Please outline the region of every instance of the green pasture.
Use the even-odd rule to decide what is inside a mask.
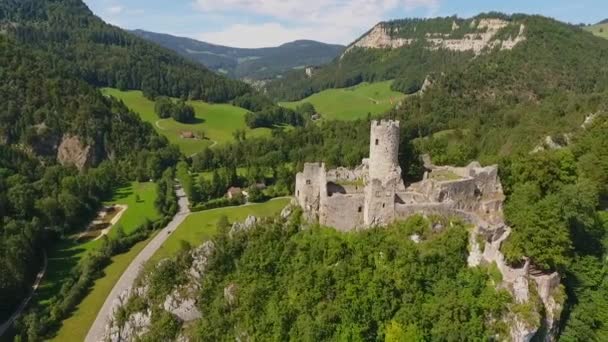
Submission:
[[[596,24],[598,25],[594,25],[585,27],[585,30],[592,32],[595,35],[604,38],[608,39],[608,24]]]
[[[47,271],[43,280],[35,296],[36,301],[44,305],[48,304],[49,300],[59,292],[62,285],[62,281],[68,277],[72,268],[76,266],[88,252],[100,246],[102,240],[87,239],[89,240],[78,239],[78,234],[63,238],[55,244],[53,249],[48,252],[48,262]],[[105,204],[120,204],[127,205],[128,208],[116,225],[121,225],[127,234],[131,233],[141,224],[147,219],[152,220],[159,218],[159,215],[154,207],[154,201],[156,197],[156,187],[154,183],[139,183],[135,182],[116,189],[113,200]],[[136,201],[136,196],[139,196],[140,202]],[[114,231],[110,231],[110,236],[113,236]]]
[[[392,91],[390,88],[393,81],[384,81],[386,82],[368,83],[363,83],[353,87],[340,89],[328,89],[297,102],[285,102],[280,104],[288,108],[294,108],[305,102],[309,102],[314,105],[317,111],[321,114],[323,119],[330,120],[353,120],[367,117],[368,113],[374,116],[385,112],[396,106],[405,96],[403,93]]]
[[[106,205],[119,204],[128,206],[127,210],[116,224],[121,226],[126,234],[130,234],[139,226],[143,224],[147,220],[153,221],[160,218],[160,215],[155,207],[154,202],[156,198],[157,194],[156,184],[151,182],[145,183],[139,183],[135,182],[121,188],[116,191],[112,200],[107,202]],[[114,236],[115,230],[111,230],[110,236]]]
[[[75,309],[71,316],[62,322],[62,326],[55,337],[50,341],[84,341],[88,332],[104,302],[114,286],[131,262],[147,244],[151,238],[141,242],[134,246],[126,253],[114,256],[109,264],[103,271],[103,276],[95,281],[91,290],[88,294]]]
[[[280,198],[259,204],[253,204],[236,207],[229,207],[209,210],[191,214],[185,220],[171,235],[151,259],[154,263],[164,258],[169,257],[180,250],[180,241],[185,241],[189,243],[193,246],[197,246],[209,239],[217,232],[217,223],[222,216],[227,216],[230,223],[244,220],[250,215],[258,217],[268,217],[278,214],[289,202],[291,198]]]
[[[247,136],[251,137],[268,135],[271,130],[264,128],[251,130],[245,125],[244,116],[248,112],[244,109],[227,104],[210,104],[200,101],[187,101],[195,108],[196,119],[194,123],[188,124],[179,123],[172,119],[159,119],[154,110],[154,102],[144,97],[142,91],[123,91],[112,88],[105,88],[101,91],[106,95],[112,96],[123,101],[127,107],[139,114],[143,120],[152,124],[157,132],[167,137],[171,143],[178,145],[183,154],[191,155],[199,152],[206,147],[211,146],[215,143],[221,143],[233,141],[233,132],[237,130],[246,130]],[[202,131],[207,139],[188,139],[181,136],[182,132],[191,132],[196,134]]]

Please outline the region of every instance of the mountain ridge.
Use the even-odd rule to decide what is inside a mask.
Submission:
[[[191,38],[177,36],[169,34],[138,30],[129,31],[138,36],[170,49],[191,60],[200,63],[213,70],[235,78],[260,80],[279,77],[285,72],[297,68],[326,64],[339,55],[345,47],[341,45],[324,43],[312,40],[296,40],[273,47],[251,48],[239,48],[210,43]]]

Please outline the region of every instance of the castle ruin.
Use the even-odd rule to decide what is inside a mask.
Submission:
[[[324,163],[306,163],[303,172],[296,175],[296,199],[309,220],[344,231],[386,225],[400,218],[405,218],[417,213],[433,213],[451,215],[466,216],[470,213],[491,223],[497,223],[502,220],[502,205],[504,197],[496,166],[482,167],[475,162],[465,167],[437,167],[426,163],[429,170],[422,181],[406,186],[402,179],[402,172],[398,159],[400,136],[399,122],[390,120],[372,121],[371,128],[369,158],[363,160],[361,165],[353,170],[342,168],[327,171]]]
[[[327,171],[324,163],[306,163],[302,172],[296,175],[296,201],[303,209],[304,217],[309,221],[332,227],[344,232],[386,225],[417,214],[459,218],[473,227],[470,231],[468,265],[473,268],[482,265],[495,265],[502,275],[502,281],[496,285],[509,291],[517,303],[529,303],[532,296],[538,296],[543,307],[544,315],[537,314],[541,325],[530,325],[521,317],[512,312],[502,319],[509,321],[511,341],[530,341],[542,326],[546,335],[544,340],[553,340],[559,325],[559,314],[564,305],[559,294],[562,290],[559,273],[544,274],[535,270],[527,258],[522,267],[511,267],[500,250],[501,245],[511,233],[511,228],[504,223],[503,210],[504,194],[496,166],[481,167],[480,163],[474,162],[465,167],[435,166],[429,160],[425,160],[426,171],[422,181],[405,186],[398,160],[400,137],[399,121],[384,120],[371,122],[370,151],[369,158],[363,160],[361,165],[354,169],[340,168]],[[531,289],[536,286],[536,295]]]

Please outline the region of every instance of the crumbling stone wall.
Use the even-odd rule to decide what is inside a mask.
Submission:
[[[335,194],[326,198],[320,210],[319,223],[326,226],[333,227],[341,231],[349,231],[355,229],[362,228],[364,225],[363,215],[364,199],[364,193],[347,195],[339,194]]]

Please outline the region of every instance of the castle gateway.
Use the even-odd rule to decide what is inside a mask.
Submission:
[[[296,175],[296,198],[307,219],[343,231],[386,225],[400,218],[405,218],[414,214],[436,214],[462,217],[468,221],[482,220],[490,224],[502,222],[502,207],[504,196],[496,166],[482,167],[475,162],[466,167],[440,167],[428,165],[429,172],[425,173],[423,181],[405,186],[398,160],[400,137],[399,121],[384,120],[372,121],[371,128],[369,158],[363,160],[361,165],[354,169],[340,168],[327,171],[324,163],[306,163],[302,172]]]

